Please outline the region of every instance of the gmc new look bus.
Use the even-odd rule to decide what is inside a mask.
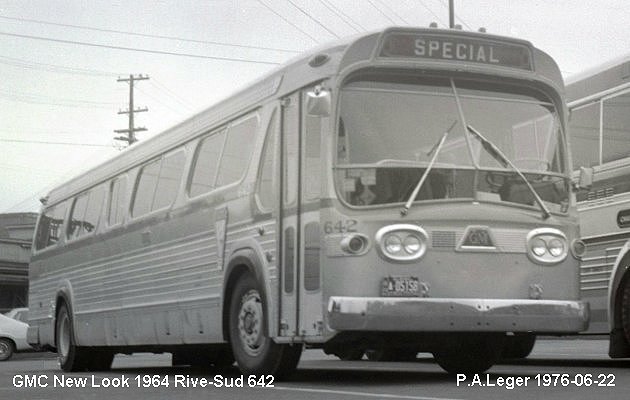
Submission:
[[[630,54],[580,74],[568,80],[567,93],[571,113],[570,126],[570,136],[574,167],[582,167],[582,175],[588,176],[591,187],[578,193],[577,203],[581,221],[581,231],[586,248],[580,269],[580,289],[582,299],[590,303],[592,318],[587,334],[610,334],[609,356],[614,357],[630,357],[630,265]]]
[[[491,367],[506,347],[531,347],[536,334],[573,334],[587,329],[590,308],[579,297],[579,231],[567,144],[563,81],[555,61],[528,42],[483,33],[433,29],[392,28],[347,39],[303,55],[207,110],[50,191],[39,219],[30,269],[30,344],[56,349],[63,371],[109,369],[114,354],[139,351],[172,352],[174,363],[222,366],[236,361],[243,373],[283,375],[294,370],[304,347],[317,348],[344,358],[373,348],[402,358],[420,351],[431,352],[446,371],[483,371]]]

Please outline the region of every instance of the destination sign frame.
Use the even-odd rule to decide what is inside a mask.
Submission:
[[[534,72],[533,55],[530,47],[524,44],[474,36],[439,34],[427,32],[389,32],[382,37],[380,49],[377,54],[380,59],[413,59],[437,61],[468,63],[497,66]]]

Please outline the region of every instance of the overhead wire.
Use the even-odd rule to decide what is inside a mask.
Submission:
[[[182,53],[158,50],[130,47],[119,46],[100,44],[88,42],[68,40],[54,38],[20,34],[4,32],[0,32],[0,35],[46,41],[68,44],[79,45],[91,47],[104,48],[119,50],[131,51],[156,54],[165,55],[190,57],[192,58],[209,59],[223,61],[243,62],[248,63],[274,65],[281,64],[278,62],[227,57],[211,56],[187,53]]]
[[[335,15],[341,20],[348,26],[356,32],[360,32],[358,28],[353,25],[338,12],[325,2],[325,0],[319,0],[319,2],[323,5],[331,12]]]
[[[448,27],[449,27],[449,24],[444,22],[444,20],[440,17],[429,7],[425,4],[423,0],[418,0],[418,1],[422,7],[423,7],[431,14],[435,17],[437,21],[435,22],[439,21],[443,26]]]
[[[367,0],[370,5],[375,9],[376,9],[378,13],[379,13],[387,19],[393,24],[396,25],[396,22],[390,17],[381,9],[375,5],[372,1],[373,0]]]
[[[0,56],[0,63],[3,64],[29,69],[42,70],[48,72],[73,74],[91,76],[97,76],[116,77],[121,75],[116,73],[96,70],[72,67],[63,66],[46,63],[42,63],[4,56]]]
[[[65,142],[44,141],[32,140],[10,139],[6,139],[0,138],[0,142],[22,143],[33,144],[57,145],[83,146],[88,147],[111,147],[111,145],[98,144],[92,143]]]
[[[261,0],[257,0],[257,2],[266,8],[274,14],[293,27],[302,33],[307,36],[316,43],[320,42],[314,37],[289,20],[280,14],[268,5]]]
[[[291,5],[297,9],[304,15],[317,24],[325,30],[336,38],[340,38],[340,36],[338,35],[333,31],[327,27],[318,20],[308,13],[302,8],[300,7],[291,0],[287,0]]]
[[[154,77],[153,79],[149,80],[149,84],[159,90],[166,94],[172,98],[190,111],[192,111],[194,107],[184,99],[164,85]]]
[[[400,15],[391,7],[385,2],[380,0],[375,0],[373,1],[378,1],[381,5],[391,11],[393,15],[394,15],[406,24],[409,25],[411,24],[404,18]]]
[[[366,31],[367,29],[363,26],[357,22],[349,15],[344,12],[341,8],[336,6],[335,4],[328,0],[320,0],[322,3],[326,3],[330,5],[334,10],[338,11],[339,15],[343,16],[349,21],[353,24],[357,26],[362,31]]]
[[[118,30],[92,27],[83,25],[66,24],[47,21],[24,18],[11,17],[0,15],[1,19],[20,21],[64,27],[110,33],[122,34],[142,37],[164,39],[171,40],[194,43],[215,45],[251,49],[273,51],[293,53],[300,53],[300,51],[280,48],[257,46],[204,40],[185,38],[174,36],[149,34]]]

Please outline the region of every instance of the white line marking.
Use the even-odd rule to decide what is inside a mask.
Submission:
[[[381,393],[358,392],[354,391],[346,391],[326,389],[304,388],[282,387],[276,386],[270,389],[315,393],[334,394],[347,395],[351,396],[372,397],[383,398],[400,399],[423,400],[459,400],[452,398],[447,398],[427,397],[421,396],[401,395]]]

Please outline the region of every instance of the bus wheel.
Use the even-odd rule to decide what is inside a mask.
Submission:
[[[230,341],[235,359],[240,369],[243,373],[259,375],[274,375],[277,379],[287,375],[295,370],[301,355],[302,345],[277,344],[267,336],[266,322],[262,298],[257,283],[248,273],[239,279],[232,294],[230,305],[229,331]]]
[[[388,361],[414,361],[417,357],[418,352],[414,349],[410,348],[382,348],[378,349],[371,349],[366,351],[366,355],[369,361],[379,361],[383,362]]]
[[[56,325],[56,344],[59,364],[62,370],[67,372],[84,371],[88,369],[88,355],[85,349],[75,345],[75,339],[73,329],[72,319],[66,304],[62,304],[57,314]]]
[[[350,347],[350,348],[339,350],[334,353],[340,360],[349,361],[354,361],[361,360],[364,354],[364,350],[360,348],[356,348]]]
[[[622,326],[626,341],[630,344],[630,276],[624,280],[626,281],[623,286],[621,309],[621,318]]]
[[[504,358],[520,359],[525,358],[530,354],[535,344],[536,340],[536,335],[529,333],[522,333],[520,334],[516,334],[513,336],[507,336],[505,339],[505,343],[504,347],[502,351],[501,357]]]
[[[500,357],[503,346],[503,335],[472,335],[469,337],[463,337],[452,345],[450,349],[433,353],[435,359],[439,366],[449,373],[452,374],[462,373],[467,374],[475,374],[484,372],[493,366]]]
[[[4,338],[0,338],[0,361],[5,361],[11,358],[15,350],[14,344],[11,340]]]

